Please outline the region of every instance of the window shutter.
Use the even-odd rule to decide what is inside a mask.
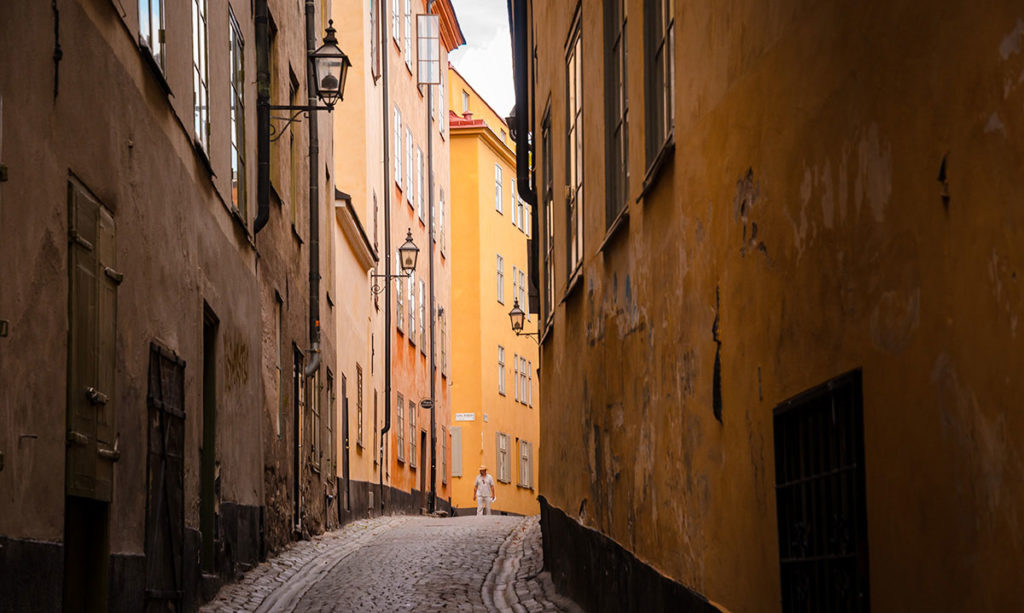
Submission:
[[[463,476],[462,459],[462,427],[451,427],[452,446],[452,477]]]
[[[70,253],[70,322],[67,439],[68,443],[66,488],[68,494],[109,502],[112,496],[113,463],[118,458],[114,436],[114,370],[116,330],[116,288],[122,278],[115,265],[116,246],[114,221],[110,213],[88,194],[82,186],[72,180],[69,185]]]

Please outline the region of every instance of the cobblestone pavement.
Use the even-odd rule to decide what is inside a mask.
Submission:
[[[293,545],[245,575],[239,582],[223,587],[215,599],[200,609],[205,612],[263,611],[311,613],[321,611],[494,611],[524,613],[542,611],[581,611],[574,603],[556,594],[548,574],[541,572],[543,561],[538,517],[525,518],[496,516],[448,518],[388,516],[353,522],[340,529]]]

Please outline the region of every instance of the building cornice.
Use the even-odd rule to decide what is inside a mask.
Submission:
[[[361,266],[366,270],[374,269],[379,259],[378,255],[370,242],[362,224],[352,204],[350,195],[335,188],[335,212],[336,218],[342,229],[347,241],[354,251]]]

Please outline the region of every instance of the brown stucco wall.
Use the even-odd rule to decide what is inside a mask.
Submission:
[[[912,3],[774,2],[676,3],[675,151],[652,190],[640,197],[645,167],[642,2],[629,1],[630,199],[628,224],[605,245],[603,108],[600,95],[585,95],[585,238],[582,286],[558,307],[542,348],[542,437],[549,442],[541,469],[542,493],[552,505],[609,536],[666,574],[732,610],[774,610],[780,598],[771,409],[789,397],[852,369],[862,368],[871,603],[880,610],[1015,609],[1023,603],[1016,579],[1024,568],[1020,531],[1024,462],[1012,442],[1024,432],[1024,421],[1012,409],[1021,390],[1019,337],[1020,189],[1024,15],[1015,3]],[[556,301],[565,290],[564,141],[565,127],[564,48],[575,3],[534,3],[532,23],[538,48],[535,134],[550,95],[555,160]],[[602,2],[583,0],[584,91],[603,88]],[[712,412],[715,319],[721,344],[723,416],[718,422]],[[945,158],[949,201],[937,176]]]
[[[245,37],[248,208],[240,217],[231,214],[227,1],[209,1],[211,135],[208,165],[195,150],[192,141],[191,18],[189,3],[166,3],[166,93],[154,69],[144,61],[137,44],[137,2],[120,15],[117,3],[86,0],[58,3],[58,17],[48,3],[16,2],[6,8],[0,27],[0,88],[3,128],[0,161],[9,167],[9,181],[0,184],[0,260],[6,264],[5,287],[0,293],[0,318],[10,322],[10,336],[0,339],[0,434],[0,539],[63,543],[68,349],[68,179],[75,176],[112,212],[117,228],[117,263],[125,278],[117,291],[116,373],[112,400],[121,456],[114,468],[114,491],[109,514],[109,553],[127,568],[120,590],[141,594],[146,534],[147,406],[149,347],[155,341],[185,359],[185,565],[189,574],[197,572],[193,537],[199,530],[199,475],[202,441],[203,304],[219,318],[216,355],[220,541],[230,543],[220,573],[230,575],[238,565],[257,562],[265,541],[256,524],[274,482],[264,476],[269,467],[290,466],[269,422],[273,363],[268,361],[275,288],[285,299],[285,368],[291,372],[291,341],[308,350],[308,204],[303,202],[296,226],[307,239],[304,247],[293,238],[289,216],[272,203],[270,225],[254,240],[251,225],[256,212],[255,37],[249,3],[231,4]],[[325,528],[324,491],[333,492],[333,480],[305,471],[309,532]],[[286,60],[303,67],[302,14],[282,6],[274,14],[278,26],[299,34],[279,42]],[[61,594],[61,559],[21,589]],[[321,294],[324,368],[333,365],[332,312]],[[321,122],[320,160],[325,169],[331,167],[330,123]],[[59,20],[61,60],[54,69],[54,20]],[[274,548],[288,538],[290,528],[275,532]],[[111,606],[130,608],[111,591]],[[308,185],[308,172],[299,166],[300,185]],[[21,562],[5,556],[3,566]],[[267,531],[276,517],[268,512]],[[322,187],[322,199],[334,190]]]

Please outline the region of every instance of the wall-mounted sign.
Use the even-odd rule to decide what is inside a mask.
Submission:
[[[455,413],[455,422],[466,421],[475,421],[475,413],[469,412],[471,413]]]

